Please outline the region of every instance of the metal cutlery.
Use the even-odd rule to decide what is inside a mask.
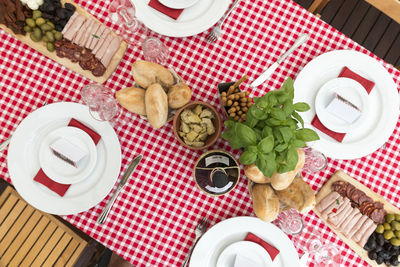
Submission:
[[[0,152],[6,149],[9,144],[11,140],[12,135],[12,133],[9,137],[2,142],[0,144]],[[43,106],[47,105],[47,101],[45,101],[42,106]]]
[[[130,177],[140,162],[142,158],[142,155],[138,155],[140,156],[135,157],[130,164],[125,172],[112,196],[108,201],[106,205],[103,209],[97,220],[98,225],[99,224],[103,224],[104,223],[115,200],[118,195],[123,188]]]
[[[209,225],[209,223],[207,219],[206,218],[202,218],[202,219],[198,224],[196,227],[195,232],[195,239],[193,244],[188,254],[185,259],[184,263],[183,263],[182,267],[186,267],[188,263],[194,248],[198,240],[206,231]]]
[[[220,35],[221,33],[221,27],[223,23],[236,5],[239,1],[240,0],[235,0],[235,1],[227,12],[217,25],[213,27],[210,33],[206,36],[207,41],[211,43],[216,41]]]
[[[271,76],[275,71],[280,64],[297,48],[309,39],[309,35],[302,33],[304,34],[300,34],[298,38],[292,46],[274,63],[260,75],[257,79],[252,82],[251,86],[254,87],[258,86],[261,84]]]

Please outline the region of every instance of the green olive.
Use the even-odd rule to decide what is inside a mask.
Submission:
[[[58,31],[54,29],[52,31],[54,34]]]
[[[395,214],[395,219],[398,221],[400,221],[400,214]]]
[[[55,51],[55,47],[53,43],[49,42],[47,42],[47,50],[51,52]]]
[[[400,238],[400,231],[398,230],[397,230],[394,232],[396,237],[399,238]]]
[[[383,225],[378,225],[375,231],[380,234],[382,234],[384,231],[385,230]]]
[[[31,40],[35,42],[38,42],[42,39],[37,36],[37,34],[36,36],[34,32],[31,32],[30,35]]]
[[[46,36],[49,42],[54,42],[55,40],[54,34],[51,32],[46,32]]]
[[[43,36],[42,41],[45,42],[49,42],[48,38],[45,36]]]
[[[54,33],[54,36],[56,40],[60,40],[64,37],[63,36],[61,32],[58,32]]]
[[[392,230],[400,230],[400,222],[396,221],[393,221],[391,222]]]
[[[393,214],[387,214],[385,217],[386,222],[389,223],[391,223],[394,219],[395,221],[395,215]]]
[[[31,18],[27,18],[25,21],[28,26],[32,28],[36,27],[36,25],[35,20],[34,20]]]
[[[48,24],[47,23],[45,24],[40,25],[41,30],[44,32],[51,31],[52,29],[52,27]]]
[[[395,238],[391,238],[393,239],[390,239],[390,243],[394,246],[400,246],[400,239]]]
[[[389,223],[385,222],[383,225],[385,230],[390,230],[391,229],[391,225]]]
[[[55,26],[53,22],[49,21],[48,20],[46,24],[50,25],[53,31],[54,28],[55,30]]]
[[[34,10],[32,14],[32,17],[35,21],[38,17],[39,19],[42,15],[42,12],[39,10]]]
[[[41,25],[46,23],[45,19],[40,17],[41,18],[37,18],[36,21],[35,19],[36,25],[41,26]]]
[[[31,32],[32,30],[33,29],[29,26],[28,25],[24,26],[24,31],[27,32]]]
[[[42,32],[41,32],[40,28],[36,27],[33,29],[33,34],[34,34],[36,39],[41,40],[42,36]]]
[[[394,237],[394,235],[393,231],[389,230],[384,231],[384,235],[383,233],[385,239],[389,240]]]

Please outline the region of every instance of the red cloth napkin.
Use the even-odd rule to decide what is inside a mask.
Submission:
[[[68,184],[63,184],[56,182],[52,180],[44,173],[42,169],[40,169],[36,175],[35,174],[34,180],[44,185],[53,191],[61,196],[64,196],[66,192],[69,188],[72,185]],[[69,123],[68,126],[76,127],[84,131],[92,138],[93,142],[94,142],[96,146],[97,144],[101,138],[101,136],[97,133],[75,119],[72,118]]]
[[[257,236],[249,232],[245,239],[245,241],[249,241],[254,242],[262,246],[268,253],[273,261],[275,258],[280,252],[279,250],[269,244],[268,243]]]
[[[339,77],[343,77],[352,79],[358,82],[364,87],[368,94],[370,93],[373,88],[375,84],[375,83],[357,74],[346,67],[345,66],[339,75]],[[321,122],[317,116],[316,114],[314,118],[311,123],[311,124],[318,129],[339,142],[342,142],[346,134],[347,133],[338,133],[331,130],[325,127]]]
[[[184,9],[176,9],[170,8],[162,4],[157,0],[150,0],[149,4],[148,5],[153,8],[166,15],[176,20],[181,14],[182,13]]]

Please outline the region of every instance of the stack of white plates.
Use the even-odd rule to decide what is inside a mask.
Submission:
[[[12,182],[19,194],[31,205],[43,211],[54,214],[61,215],[75,214],[90,209],[104,199],[113,187],[119,175],[121,163],[121,151],[117,135],[109,123],[95,120],[90,115],[87,107],[80,104],[63,102],[44,106],[29,114],[20,124],[13,135],[8,150],[8,167]],[[87,156],[80,162],[77,168],[71,166],[54,156],[48,146],[59,138],[65,138],[87,152]],[[51,180],[64,184],[71,184],[66,194],[62,197],[33,179],[41,168]],[[101,137],[100,142],[96,145],[87,133],[75,127],[66,127],[72,117],[97,132]]]
[[[194,250],[190,260],[190,267],[232,267],[236,256],[240,255],[258,263],[259,266],[283,266],[290,267],[299,266],[299,260],[297,251],[288,237],[278,228],[273,224],[264,222],[257,218],[253,217],[237,217],[225,220],[217,224],[211,228],[201,237]],[[273,262],[265,249],[253,242],[243,241],[248,233],[252,233],[265,241],[280,251]]]

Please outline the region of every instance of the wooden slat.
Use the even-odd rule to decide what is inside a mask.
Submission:
[[[62,237],[65,233],[61,228],[57,228],[56,230],[42,249],[41,251],[33,262],[32,265],[35,266],[44,266],[44,264],[43,264],[45,261],[49,256]]]
[[[367,13],[369,9],[369,4],[367,3],[363,0],[359,0],[351,15],[348,19],[347,21],[340,30],[343,33],[349,37],[352,38],[353,34],[355,33],[357,29],[364,17]]]
[[[384,59],[393,64],[395,64],[396,63],[400,55],[400,35],[398,34],[395,41],[393,43],[390,49],[387,53]]]
[[[342,27],[343,27],[350,16],[358,1],[359,0],[346,0],[340,8],[337,13],[333,19],[330,24],[332,26],[340,31]]]
[[[44,263],[44,266],[53,266],[54,264],[57,260],[62,254],[69,243],[71,241],[72,237],[68,234],[64,232],[64,234],[58,243],[54,248],[50,254],[47,259]]]
[[[2,225],[3,221],[7,218],[9,213],[12,209],[18,200],[18,198],[17,197],[10,194],[6,200],[3,204],[0,210],[0,225]]]
[[[11,186],[7,187],[0,195],[0,206],[1,208],[3,204],[11,193],[13,189],[12,190]],[[1,213],[0,213],[1,216],[3,214]]]
[[[393,19],[398,23],[400,23],[400,1],[398,0],[364,0],[366,1]]]
[[[36,210],[35,210],[31,217],[30,218],[16,238],[8,248],[5,255],[1,258],[1,261],[7,263],[11,261],[12,259],[17,253],[20,248],[26,240],[35,227],[39,222],[39,221],[42,216],[40,212]]]
[[[366,38],[362,44],[364,47],[371,51],[373,51],[381,39],[390,23],[391,19],[385,15],[386,14],[381,13],[377,21],[370,30]]]
[[[10,212],[9,216],[4,220],[0,227],[0,240],[2,240],[14,223],[18,218],[20,214],[24,209],[27,205],[23,201],[19,201],[19,199],[17,202]],[[7,205],[8,201],[5,203],[5,207]],[[14,195],[10,195],[9,200],[12,196]],[[9,203],[13,203],[13,201],[12,201]]]
[[[322,11],[321,16],[322,19],[326,22],[330,24],[333,19],[337,13],[339,9],[342,5],[344,1],[345,0],[331,0]]]
[[[393,43],[396,39],[400,32],[400,24],[392,20],[390,24],[387,28],[384,34],[375,48],[373,52],[373,53],[382,58],[384,58],[386,54],[389,50]]]
[[[360,44],[362,44],[366,38],[371,29],[376,22],[380,14],[380,13],[376,8],[370,7],[367,13],[358,27],[356,31],[352,37],[352,39]]]
[[[23,228],[25,224],[31,216],[35,209],[31,206],[27,205],[26,206],[22,213],[18,214],[11,213],[9,216],[19,216],[18,218],[9,229],[6,235],[0,243],[0,251],[2,251],[3,255],[0,261],[4,261],[2,260],[7,257],[8,249],[8,248],[13,241],[20,232],[22,228]],[[5,261],[3,262],[9,262],[7,261],[3,260]]]
[[[10,263],[10,266],[21,266],[21,262],[23,261],[27,254],[31,249],[39,238],[43,238],[41,236],[43,232],[50,222],[48,218],[44,216],[42,216],[38,223],[32,230],[28,237],[24,242],[22,246],[19,248],[18,252],[14,257]]]
[[[57,225],[52,222],[50,222],[47,226],[46,228],[37,239],[34,245],[24,259],[21,264],[21,266],[30,266],[35,259],[41,251],[42,249],[47,243],[50,239],[50,238],[56,230],[57,226]]]
[[[68,245],[65,249],[63,253],[57,260],[54,266],[55,267],[62,267],[67,266],[67,264],[74,253],[77,249],[80,244],[79,242],[73,239],[72,239]]]
[[[88,243],[84,244],[82,241],[77,248],[74,252],[74,253],[71,257],[67,263],[66,267],[72,267],[84,250],[87,244]]]

